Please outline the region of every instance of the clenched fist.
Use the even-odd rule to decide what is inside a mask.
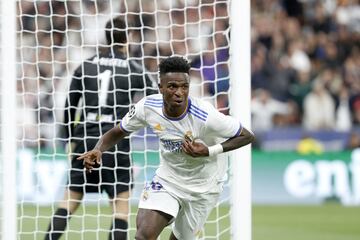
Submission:
[[[208,147],[202,143],[200,142],[196,142],[196,140],[192,140],[186,137],[182,144],[182,150],[187,154],[193,157],[201,157],[208,156],[209,154]]]

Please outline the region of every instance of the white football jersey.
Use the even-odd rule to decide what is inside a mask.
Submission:
[[[194,158],[186,154],[182,151],[181,147],[185,134],[189,134],[197,141],[201,141],[208,146],[211,146],[221,142],[225,139],[237,136],[241,133],[242,127],[240,123],[232,117],[222,114],[209,103],[200,99],[189,97],[186,111],[180,116],[176,118],[170,118],[163,113],[163,98],[161,94],[154,94],[146,97],[139,101],[132,110],[127,113],[120,123],[120,127],[126,132],[131,133],[147,126],[149,126],[159,138],[160,144],[160,165],[156,172],[157,176],[168,184],[172,184],[177,188],[187,192],[195,192],[200,193],[210,191],[220,191],[218,183],[222,182],[228,166],[227,160],[219,156]]]

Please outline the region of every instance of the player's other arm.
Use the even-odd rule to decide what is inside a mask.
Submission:
[[[255,138],[254,134],[250,131],[243,127],[239,136],[237,136],[230,138],[222,143],[221,142],[222,149],[223,147],[223,152],[227,152],[241,147],[247,145],[251,143],[255,140]]]
[[[204,136],[210,136],[214,137],[228,139],[221,143],[211,146],[207,146],[199,142],[193,141],[185,140],[183,144],[183,148],[184,152],[194,157],[213,156],[223,152],[227,152],[241,147],[246,145],[254,141],[255,137],[253,133],[245,128],[234,118],[230,116],[226,116],[218,111],[212,106],[208,104],[207,111],[209,114],[207,118],[206,126]],[[203,108],[206,109],[206,106]]]
[[[89,171],[91,172],[91,171],[96,163],[99,164],[101,163],[101,157],[103,152],[109,149],[115,145],[115,144],[129,134],[125,132],[119,127],[117,126],[110,130],[105,133],[99,140],[93,150],[86,152],[76,159],[81,160],[83,160],[85,168]]]
[[[106,132],[100,139],[97,143],[94,149],[81,155],[77,160],[83,160],[85,168],[89,171],[93,170],[95,163],[100,164],[101,160],[102,153],[112,147],[119,141],[132,132],[136,131],[145,126],[144,113],[143,106],[145,99],[142,99],[129,111],[121,121],[119,125]]]
[[[185,140],[183,143],[182,148],[185,153],[193,157],[197,157],[212,156],[223,152],[227,152],[241,147],[251,143],[255,140],[255,137],[253,133],[245,128],[242,128],[241,133],[237,136],[230,138],[223,142],[209,147],[199,142],[193,141],[189,139],[185,138]]]

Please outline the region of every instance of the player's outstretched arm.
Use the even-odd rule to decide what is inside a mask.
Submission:
[[[239,136],[233,137],[228,139],[222,143],[214,146],[209,147],[199,142],[189,140],[186,137],[182,145],[182,150],[187,154],[193,157],[197,157],[212,156],[222,152],[227,152],[241,147],[251,143],[255,140],[255,137],[253,133],[248,130],[244,128],[243,128]]]
[[[93,150],[84,153],[76,159],[79,160],[83,160],[84,164],[84,166],[90,173],[96,163],[99,164],[101,163],[101,157],[103,152],[111,148],[112,147],[119,141],[123,138],[128,135],[128,134],[123,131],[122,130],[122,129],[117,126],[116,126],[104,134],[99,140]]]

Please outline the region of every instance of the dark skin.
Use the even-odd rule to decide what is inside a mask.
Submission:
[[[164,108],[164,113],[169,117],[178,117],[182,115],[186,110],[188,103],[188,99],[190,82],[188,74],[184,73],[167,73],[160,76],[161,81],[159,87],[160,92],[163,96]]]
[[[187,73],[170,72],[172,73],[161,74],[159,87],[161,95],[163,95],[164,105],[163,111],[166,116],[171,118],[175,118],[185,114],[188,104],[189,87],[190,83],[189,77]],[[159,211],[147,209],[139,209],[138,211],[136,220],[137,228],[135,239],[140,240],[156,240],[165,227],[168,225],[173,216],[167,214]],[[103,135],[94,149],[81,155],[77,160],[83,160],[85,168],[90,171],[94,168],[95,164],[100,164],[102,153],[110,148],[127,135],[120,127],[115,127]],[[224,152],[230,151],[246,145],[254,141],[254,135],[245,128],[243,128],[239,136],[228,139],[221,144],[223,148]],[[182,149],[185,153],[195,158],[209,156],[208,146],[190,139],[184,138]],[[169,240],[177,240],[177,239],[172,232]]]

